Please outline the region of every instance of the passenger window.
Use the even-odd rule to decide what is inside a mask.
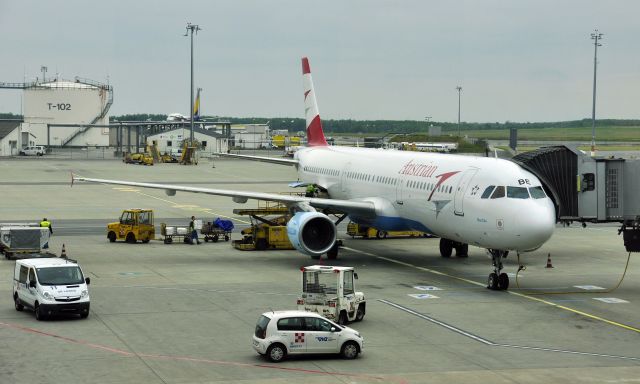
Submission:
[[[491,199],[495,199],[505,197],[505,187],[503,186],[497,186],[495,190],[491,196]]]
[[[486,188],[481,197],[482,199],[486,199],[490,196],[492,191],[494,190],[495,186],[491,185]]]
[[[530,197],[527,188],[523,187],[519,187],[509,186],[507,188],[507,197],[510,198],[523,199],[527,199]]]
[[[278,330],[283,331],[304,331],[303,318],[301,317],[295,317],[293,318],[284,318],[279,320],[277,324]]]
[[[318,318],[307,317],[306,319],[305,317],[305,327],[307,331],[315,331],[330,332],[331,330],[332,324],[325,320]]]
[[[537,199],[545,198],[547,196],[546,195],[542,187],[540,186],[535,187],[529,188],[529,192],[530,192],[532,198]]]
[[[28,281],[32,282],[30,281],[36,281],[35,273],[33,269],[29,269],[28,280]]]
[[[20,269],[19,278],[19,282],[21,283],[25,283],[27,282],[28,272],[28,268],[24,266],[21,266]]]

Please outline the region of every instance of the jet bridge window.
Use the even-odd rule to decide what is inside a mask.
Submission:
[[[495,187],[496,186],[491,185],[487,187],[481,196],[482,199],[486,199],[489,198],[489,197],[493,191]]]
[[[510,198],[522,199],[526,199],[530,198],[528,190],[524,187],[520,187],[508,186],[507,189],[507,197]]]
[[[542,187],[540,186],[536,186],[538,187],[533,187],[529,188],[529,191],[533,199],[539,199],[547,197]]]
[[[505,187],[503,186],[496,187],[496,188],[491,196],[491,199],[495,199],[505,197]]]

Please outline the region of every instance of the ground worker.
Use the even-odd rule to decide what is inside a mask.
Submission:
[[[315,197],[316,195],[316,188],[314,184],[309,184],[306,189],[305,197]]]
[[[50,233],[50,237],[53,233],[51,222],[48,221],[46,217],[40,222],[40,227],[50,228],[49,229]],[[47,249],[49,248],[48,241],[44,244],[43,249]]]
[[[195,216],[192,216],[189,225],[189,229],[191,236],[191,244],[200,244],[200,240],[199,242],[197,231],[195,227]]]

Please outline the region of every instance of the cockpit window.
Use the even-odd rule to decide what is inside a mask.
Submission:
[[[503,186],[499,186],[497,187],[496,187],[492,195],[491,194],[491,199],[495,199],[505,197],[505,187]]]
[[[527,199],[530,197],[527,188],[523,187],[519,187],[509,186],[507,188],[507,198]]]
[[[529,188],[529,192],[530,192],[532,198],[537,199],[545,198],[547,196],[546,195],[542,187],[540,186],[536,186],[538,187],[533,187]]]
[[[486,188],[481,197],[483,199],[488,199],[491,194],[491,193],[495,187],[496,186],[491,185]]]

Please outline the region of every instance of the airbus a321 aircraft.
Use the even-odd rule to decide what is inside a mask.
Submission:
[[[234,155],[241,158],[295,166],[302,184],[315,184],[323,197],[306,197],[253,192],[87,178],[75,176],[73,180],[161,189],[171,197],[178,191],[228,196],[238,203],[244,203],[249,199],[267,200],[281,202],[290,208],[292,217],[287,226],[289,239],[297,250],[314,258],[326,253],[330,259],[337,257],[337,225],[328,214],[342,214],[341,220],[347,217],[354,222],[371,226],[383,231],[416,230],[440,236],[440,252],[442,257],[451,257],[454,248],[458,257],[466,257],[469,244],[487,249],[492,256],[493,270],[488,279],[488,288],[496,290],[508,289],[509,279],[506,273],[502,273],[502,261],[509,251],[525,252],[537,249],[551,237],[555,224],[554,206],[537,177],[512,162],[495,158],[332,146],[328,146],[323,131],[314,91],[308,59],[303,57],[302,62],[308,146],[297,151],[293,159],[278,159],[255,156]]]

